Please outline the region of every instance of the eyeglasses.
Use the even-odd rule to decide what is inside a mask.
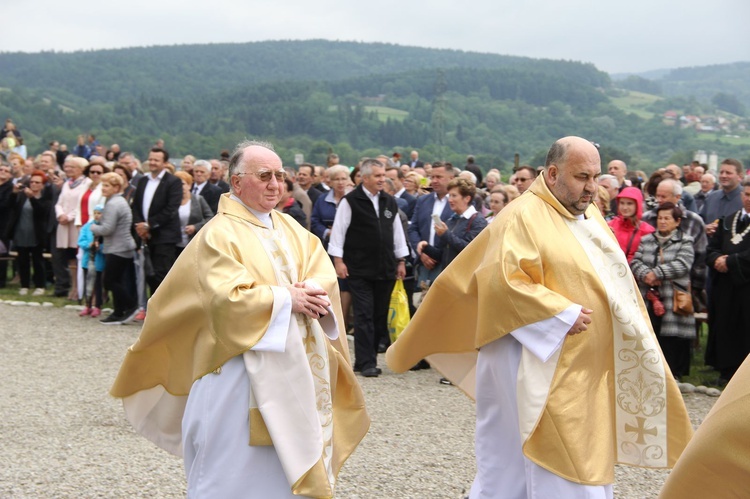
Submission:
[[[41,181],[36,181],[32,180],[28,182],[31,184],[43,184],[43,182]]]
[[[257,172],[244,172],[236,173],[237,176],[242,176],[247,174],[254,175],[259,178],[263,182],[269,182],[274,176],[278,182],[283,182],[286,178],[286,172],[283,170],[261,170]]]
[[[518,178],[518,176],[515,180],[518,182],[523,182],[531,180],[531,178]]]

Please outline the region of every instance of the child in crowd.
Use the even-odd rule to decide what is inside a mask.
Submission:
[[[94,210],[94,218],[81,227],[79,234],[78,246],[83,250],[82,260],[81,264],[83,268],[84,278],[84,290],[83,294],[85,301],[84,309],[78,314],[82,317],[86,316],[97,317],[101,314],[102,298],[102,275],[104,270],[105,262],[102,245],[99,238],[95,237],[90,228],[92,224],[100,222],[102,215],[103,205],[97,205]]]

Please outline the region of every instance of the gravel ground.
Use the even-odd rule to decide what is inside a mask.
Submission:
[[[0,442],[0,498],[76,497],[181,497],[186,493],[182,462],[134,433],[124,418],[120,403],[107,394],[128,346],[138,337],[139,326],[105,326],[90,318],[79,318],[75,310],[50,307],[13,306],[0,303],[0,378],[4,384],[0,394]],[[475,472],[473,449],[474,404],[457,389],[438,384],[439,375],[433,369],[396,375],[386,369],[380,378],[361,379],[372,421],[370,432],[340,473],[337,498],[460,498],[467,494]],[[667,471],[617,467],[615,497],[622,498],[656,497]],[[685,395],[693,424],[698,426],[716,399],[700,394]]]

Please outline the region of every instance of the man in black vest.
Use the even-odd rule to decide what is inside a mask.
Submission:
[[[405,258],[409,253],[402,225],[393,223],[398,219],[398,207],[394,198],[382,191],[386,176],[384,165],[375,159],[364,159],[360,167],[362,183],[342,199],[337,208],[328,249],[329,254],[334,257],[334,265],[339,278],[346,279],[352,296],[354,311],[355,345],[355,360],[354,369],[366,377],[376,377],[382,372],[377,366],[377,351],[380,340],[388,335],[387,318],[392,290],[396,279],[403,279],[405,275]]]

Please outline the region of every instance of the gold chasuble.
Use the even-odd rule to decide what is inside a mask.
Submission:
[[[171,453],[182,455],[181,423],[192,382],[219,370],[229,359],[242,354],[251,385],[249,414],[250,445],[274,445],[293,494],[319,498],[332,497],[336,477],[343,464],[367,432],[369,425],[363,394],[351,368],[335,271],[319,240],[290,217],[272,211],[273,230],[266,227],[250,212],[227,194],[221,197],[217,215],[201,229],[187,246],[149,302],[148,315],[139,339],[129,349],[110,394],[123,399],[126,415],[137,431]],[[284,286],[303,281],[312,281],[327,291],[338,324],[338,338],[329,340],[319,322],[334,323],[330,316],[315,321],[302,314],[292,313],[284,353],[249,350],[262,339],[278,309],[272,286]]]
[[[663,499],[705,498],[747,498],[750,494],[750,412],[750,357],[748,357],[734,375],[722,394],[699,427],[668,478],[659,497]]]
[[[436,279],[410,324],[386,354],[387,363],[394,371],[403,372],[424,358],[473,398],[475,390],[477,349],[517,329],[554,317],[574,303],[593,310],[587,332],[567,337],[558,351],[545,363],[523,348],[518,374],[518,414],[524,455],[536,464],[572,482],[588,485],[613,484],[615,462],[653,468],[672,467],[693,433],[682,398],[653,333],[644,304],[622,250],[594,204],[587,209],[584,220],[578,220],[558,202],[540,175],[524,195],[510,204]]]

